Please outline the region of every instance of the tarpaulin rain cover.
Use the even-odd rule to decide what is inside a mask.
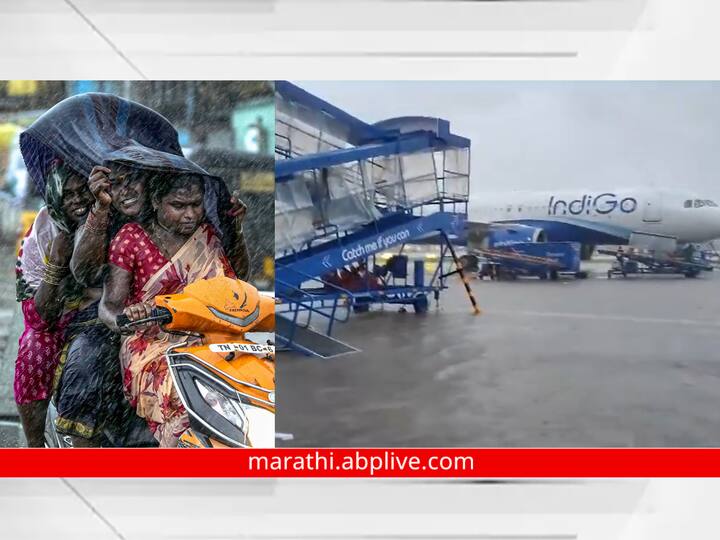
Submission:
[[[111,94],[99,93],[87,93],[68,98],[60,102],[46,112],[20,135],[20,147],[29,173],[40,195],[45,196],[51,162],[59,157],[68,166],[87,177],[95,165],[109,166],[116,163],[146,171],[187,173],[201,175],[205,180],[205,206],[207,217],[221,236],[233,230],[225,215],[230,206],[230,195],[224,182],[184,157],[176,130],[168,120],[158,113],[140,104]],[[224,237],[226,247],[230,238]]]

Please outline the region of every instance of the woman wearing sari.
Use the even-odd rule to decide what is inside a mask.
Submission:
[[[119,336],[99,321],[98,312],[104,277],[108,272],[108,250],[111,240],[124,225],[134,222],[145,223],[149,217],[149,179],[175,174],[195,174],[204,181],[206,219],[220,237],[236,271],[245,274],[250,264],[242,232],[243,204],[231,196],[224,182],[184,157],[175,127],[158,113],[138,103],[108,94],[88,93],[65,99],[45,113],[20,135],[20,145],[24,160],[40,194],[45,192],[47,164],[57,155],[85,177],[95,202],[84,224],[77,228],[70,266],[75,278],[86,287],[86,295],[95,300],[78,313],[66,334],[67,338],[55,379],[57,415],[56,431],[72,436],[73,446],[144,444],[144,437],[134,429],[136,424],[146,432],[145,421],[139,420],[124,398],[118,358]]]
[[[55,378],[55,403],[57,410],[56,431],[71,437],[73,447],[145,445],[154,440],[146,433],[147,429],[124,399],[118,361],[119,337],[98,319],[98,309],[110,238],[125,224],[141,219],[146,206],[146,188],[148,173],[139,173],[125,166],[111,164],[112,168],[97,166],[92,169],[87,185],[94,198],[94,203],[84,223],[78,227],[75,237],[75,245],[69,265],[75,279],[87,286],[86,295],[95,301],[77,314],[73,323],[68,329]]]
[[[57,431],[71,437],[74,447],[97,446],[103,444],[118,446],[148,444],[143,432],[144,424],[129,407],[123,396],[118,358],[119,346],[118,336],[99,320],[97,301],[78,314],[75,322],[69,330],[56,378]],[[77,231],[70,267],[76,279],[88,286],[88,294],[99,300],[102,292],[102,280],[107,271],[107,260],[110,241],[124,224],[135,222],[144,223],[148,220],[147,185],[153,177],[160,181],[170,175],[108,162],[109,167],[94,166],[87,183],[96,201],[85,222]],[[236,272],[248,272],[249,260],[244,240],[240,234],[240,245],[232,262]],[[231,198],[230,217],[235,217],[235,223],[241,223],[247,209],[238,198]]]
[[[92,169],[88,182],[89,188],[95,198],[95,203],[85,223],[79,227],[76,235],[75,248],[70,264],[71,269],[76,278],[89,286],[101,286],[104,273],[107,269],[107,254],[110,241],[124,224],[135,221],[142,222],[148,217],[143,215],[146,210],[146,189],[147,179],[155,176],[168,177],[172,174],[168,172],[160,173],[120,164],[110,163],[111,167],[97,165]],[[242,223],[247,213],[247,207],[240,198],[238,192],[234,192],[230,198],[225,220],[219,223],[224,230],[223,237],[231,240],[223,245],[239,278],[247,279],[249,272],[249,255],[242,229]]]
[[[43,447],[45,418],[54,374],[66,328],[73,318],[83,299],[82,290],[72,278],[69,269],[69,261],[72,253],[73,233],[78,224],[88,213],[93,198],[83,177],[73,171],[59,160],[54,160],[50,166],[46,191],[46,205],[38,214],[22,245],[17,265],[17,298],[22,304],[25,328],[20,338],[14,378],[14,394],[27,442],[29,447]]]
[[[116,323],[117,316],[124,313],[133,321],[149,316],[156,295],[178,293],[189,283],[221,275],[236,277],[213,226],[205,221],[203,177],[197,175],[175,174],[168,178],[154,177],[151,188],[151,201],[154,214],[148,224],[130,223],[122,227],[111,243],[108,257],[109,271],[104,287],[99,313],[101,320],[113,330],[120,331]],[[126,397],[139,416],[145,419],[161,446],[176,446],[179,438],[189,425],[187,415],[172,384],[164,354],[169,346],[189,338],[166,333],[156,326],[139,329],[122,339],[120,358]]]

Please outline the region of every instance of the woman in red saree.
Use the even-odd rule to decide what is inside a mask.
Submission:
[[[47,205],[41,209],[23,241],[16,268],[17,300],[21,303],[25,327],[19,341],[17,358],[15,363],[14,394],[28,446],[43,447],[46,413],[52,388],[53,378],[64,339],[65,328],[72,321],[78,307],[85,301],[83,291],[72,278],[68,267],[73,248],[73,234],[79,223],[87,214],[91,205],[91,195],[82,176],[59,160],[53,160],[47,175],[46,197]]]
[[[179,293],[188,283],[221,275],[236,277],[212,225],[204,222],[203,195],[203,178],[181,174],[150,189],[154,216],[147,225],[132,223],[125,225],[111,242],[108,259],[109,267],[98,315],[112,330],[119,331],[116,322],[117,316],[123,313],[134,321],[149,316],[156,295]],[[189,425],[187,414],[173,386],[164,354],[168,347],[189,338],[166,333],[156,326],[142,328],[123,338],[120,355],[126,397],[139,416],[145,418],[161,446],[176,446],[179,438]]]

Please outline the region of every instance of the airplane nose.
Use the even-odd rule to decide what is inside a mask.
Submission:
[[[708,208],[707,225],[709,231],[712,231],[713,239],[720,238],[720,208]]]

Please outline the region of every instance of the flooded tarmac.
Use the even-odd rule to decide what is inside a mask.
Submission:
[[[326,360],[290,353],[280,354],[278,431],[294,433],[294,440],[283,445],[306,446],[714,446],[720,443],[720,291],[720,275],[716,272],[697,279],[648,277],[606,280],[603,269],[594,264],[590,279],[564,282],[519,281],[515,282],[471,282],[484,314],[474,317],[460,283],[456,279],[441,298],[440,308],[422,316],[397,313],[397,307],[350,317],[350,323],[338,325],[335,336],[362,351]]]

